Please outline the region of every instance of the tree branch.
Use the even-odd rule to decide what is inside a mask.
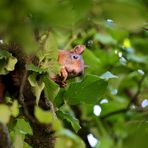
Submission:
[[[137,85],[137,90],[135,94],[136,95],[132,95],[130,91],[126,90],[127,92],[127,94],[131,99],[129,103],[126,108],[125,108],[111,112],[107,114],[100,117],[101,119],[105,119],[111,116],[123,113],[127,112],[130,108],[130,107],[132,104],[136,104],[138,100],[138,96],[140,95],[141,91],[142,84],[146,76],[146,75],[147,74],[143,75],[139,82],[137,83],[138,87]]]
[[[102,120],[114,115],[115,115],[127,112],[128,110],[128,108],[124,108],[126,109],[122,109],[114,111],[100,117]]]
[[[137,106],[138,96],[139,96],[141,92],[142,84],[146,76],[146,75],[145,73],[137,84],[138,86],[137,85],[137,90],[135,94],[131,99],[127,107],[128,109],[131,105],[132,104],[136,104]]]

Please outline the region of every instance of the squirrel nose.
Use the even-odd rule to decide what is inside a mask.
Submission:
[[[79,72],[78,76],[82,76],[84,73],[84,71],[80,71],[82,72]]]

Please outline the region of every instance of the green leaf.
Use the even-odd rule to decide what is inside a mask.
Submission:
[[[128,100],[120,98],[116,98],[118,99],[108,102],[109,103],[100,104],[101,108],[102,108],[101,115],[105,115],[111,112],[112,112],[123,109],[127,108],[127,106],[129,102]]]
[[[14,148],[23,148],[24,138],[25,138],[24,135],[18,134],[16,136],[15,134],[15,139],[13,145]]]
[[[13,117],[17,117],[19,113],[19,105],[17,100],[14,100],[12,106],[10,107],[11,113],[11,114]]]
[[[45,86],[44,82],[38,82],[38,83],[33,89],[36,99],[36,104],[38,105],[40,98],[42,92]]]
[[[23,144],[23,148],[32,148],[32,146],[25,142]]]
[[[46,73],[47,71],[47,69],[44,69],[34,65],[32,64],[28,64],[30,65],[26,65],[26,69],[30,71],[36,72],[40,74]]]
[[[53,57],[57,58],[57,54],[58,54],[57,50],[58,48],[56,40],[56,38],[55,38],[53,33],[51,32],[49,32],[45,38],[45,41],[43,38],[44,43],[43,48],[45,51],[49,51],[53,53],[52,56],[55,56]]]
[[[44,89],[45,95],[49,100],[53,101],[57,95],[60,89],[60,87],[53,81],[48,78],[50,77],[44,76],[43,77],[43,81],[45,85]]]
[[[9,71],[13,71],[15,67],[16,62],[17,64],[17,59],[15,57],[11,56],[12,57],[9,57],[6,67],[7,70]]]
[[[25,135],[28,134],[32,135],[32,133],[33,135],[32,130],[28,122],[23,119],[17,119],[17,122],[15,128],[15,132],[19,134]]]
[[[24,142],[23,144],[23,148],[31,148],[33,147],[28,144],[29,143]]]
[[[58,119],[56,119],[52,121],[52,127],[54,131],[59,131],[63,129],[63,127],[61,121]]]
[[[12,56],[12,54],[5,50],[0,50],[0,74],[4,75],[8,73],[9,71],[13,71],[15,67],[16,62],[17,64],[17,59],[16,58]]]
[[[87,75],[82,82],[74,83],[73,82],[67,90],[65,94],[65,98],[68,103],[71,104],[78,104],[83,102],[86,103],[94,104],[95,103],[103,96],[107,88],[107,85],[108,83],[102,79],[95,75]]]
[[[11,54],[7,51],[5,50],[0,50],[0,60],[3,59],[7,59],[10,55]]]
[[[77,119],[69,113],[64,112],[60,110],[59,110],[56,112],[58,117],[62,120],[65,119],[69,122],[70,122],[72,126],[76,133],[77,132],[78,132],[81,127],[79,123],[79,120]]]
[[[11,112],[8,106],[3,104],[0,104],[0,122],[1,122],[5,124],[9,122],[11,114]]]
[[[52,122],[53,120],[53,116],[51,112],[50,111],[46,111],[37,106],[35,108],[35,113],[34,111],[35,116],[39,122],[47,124]]]
[[[51,32],[47,32],[47,33],[43,35],[40,41],[42,45],[42,50],[39,50],[38,54],[37,55],[38,58],[40,63],[40,67],[44,69],[48,69],[47,70],[50,76],[54,75],[59,74],[60,68],[60,66],[58,62],[58,48],[56,40],[56,38],[55,38],[53,33]]]
[[[45,83],[40,80],[39,81],[35,80],[37,79],[37,73],[35,73],[31,74],[28,78],[28,82],[29,81],[32,87],[33,92],[36,98],[36,104],[38,105],[41,94],[45,86]]]
[[[56,133],[56,136],[61,137],[56,141],[55,148],[59,148],[59,147],[63,148],[67,147],[66,148],[70,146],[70,147],[75,148],[85,148],[85,145],[83,141],[75,134],[70,131],[70,130],[65,129],[63,130],[62,130]]]
[[[119,77],[115,75],[108,71],[106,72],[99,77],[101,78],[108,81],[109,79],[113,78],[117,78]]]
[[[114,44],[112,45],[116,44],[116,40],[113,39],[111,35],[105,34],[99,34],[99,33],[95,35],[95,40],[96,40],[104,44]]]
[[[28,76],[28,80],[31,86],[34,87],[37,85],[36,76],[37,78],[37,73],[34,73]]]
[[[83,59],[84,57],[85,64],[89,66],[87,70],[88,71],[92,73],[96,73],[96,71],[98,71],[100,63],[100,59],[90,50],[86,50],[83,54]]]
[[[63,88],[61,88],[59,92],[55,98],[54,101],[54,105],[57,107],[59,107],[63,105],[64,103],[64,97],[66,90]]]
[[[58,47],[57,45],[56,38],[55,38],[53,33],[52,32],[48,32],[45,34],[43,34],[40,40],[40,41],[42,45],[42,50],[39,51],[37,55],[39,59],[40,62],[46,59],[50,60],[53,59],[57,59],[58,55]]]

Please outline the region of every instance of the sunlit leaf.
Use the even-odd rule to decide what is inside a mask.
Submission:
[[[11,112],[8,106],[3,104],[0,104],[0,122],[1,122],[5,124],[9,122],[11,114]]]
[[[24,142],[23,144],[23,148],[31,148],[33,147],[28,144],[29,143]]]
[[[14,148],[23,148],[24,138],[25,138],[24,135],[18,134],[16,136],[15,134],[15,139],[13,145]]]
[[[40,74],[44,73],[48,70],[44,69],[43,69],[32,64],[28,64],[30,65],[26,65],[26,69],[32,71],[36,72]]]
[[[16,58],[12,56],[12,58],[11,56],[8,60],[7,66],[6,64],[6,69],[9,71],[13,71],[14,69],[15,64],[17,63],[17,59]]]
[[[43,82],[39,82],[38,85],[36,85],[33,89],[34,93],[36,97],[36,104],[38,104],[40,99],[41,94],[45,86],[45,83]]]
[[[28,122],[23,119],[20,119],[18,118],[16,123],[15,130],[16,133],[24,135],[28,134],[32,135],[33,134],[32,131],[31,127]]]
[[[84,143],[77,135],[73,133],[69,130],[65,129],[66,130],[62,130],[56,133],[56,134],[59,138],[56,143],[55,148],[58,148],[62,146],[62,148],[68,147],[77,148],[85,148],[85,144]]]
[[[19,105],[17,100],[14,100],[12,106],[10,107],[11,113],[12,116],[17,117],[19,113]]]
[[[46,111],[37,106],[36,105],[34,113],[36,118],[37,118],[39,122],[47,124],[52,122],[53,118],[53,116],[51,112],[50,111]]]
[[[36,76],[37,78],[37,73],[32,73],[34,74],[29,75],[28,80],[31,86],[34,87],[37,85]]]
[[[52,121],[52,126],[53,130],[58,131],[62,130],[63,128],[61,121],[58,119],[56,119]]]
[[[108,80],[112,78],[117,78],[119,77],[115,75],[108,71],[106,72],[99,77],[103,79],[105,80]]]
[[[45,86],[45,83],[41,81],[42,80],[37,81],[37,75],[38,74],[34,73],[28,77],[28,79],[32,87],[33,92],[36,98],[36,104],[38,104],[40,99],[41,94]]]
[[[5,50],[0,50],[0,74],[4,75],[8,73],[9,71],[13,71],[15,67],[16,62],[17,64],[17,59],[16,58],[12,56],[12,54]]]

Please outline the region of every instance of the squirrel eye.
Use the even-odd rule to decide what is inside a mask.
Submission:
[[[72,58],[74,59],[78,59],[80,57],[77,55],[73,55]]]

